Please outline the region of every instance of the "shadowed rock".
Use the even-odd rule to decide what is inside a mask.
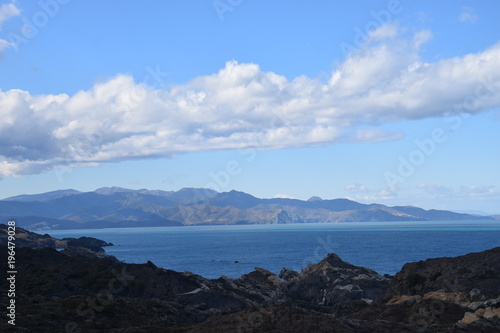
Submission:
[[[318,264],[312,264],[303,269],[298,276],[290,280],[288,287],[288,294],[290,298],[307,302],[314,305],[331,306],[352,301],[363,301],[370,303],[387,290],[389,283],[389,279],[381,275],[370,269],[352,265],[340,259],[336,254],[330,253]]]
[[[491,333],[500,332],[500,248],[453,258],[438,258],[405,265],[401,271],[392,278],[382,276],[370,269],[353,265],[344,261],[335,254],[329,254],[317,264],[311,264],[299,273],[285,268],[277,275],[261,267],[236,279],[225,277],[210,279],[188,272],[181,273],[157,267],[151,262],[144,264],[127,264],[108,257],[102,249],[96,251],[94,246],[104,244],[100,240],[88,238],[58,240],[47,235],[39,235],[19,229],[20,246],[16,249],[17,287],[16,300],[19,316],[16,326],[19,332],[60,332],[64,331],[85,332],[350,332],[380,333],[385,332],[478,332]],[[8,280],[0,280],[0,288],[7,291],[10,286]],[[0,331],[8,331],[7,321],[0,321]],[[54,249],[61,241],[67,246],[62,252]],[[0,270],[7,271],[7,261],[0,261]],[[6,235],[4,231],[0,235],[0,244],[4,244]],[[0,252],[6,254],[7,247],[0,245]],[[0,313],[6,316],[5,307]]]

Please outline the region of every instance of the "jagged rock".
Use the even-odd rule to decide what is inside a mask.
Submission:
[[[399,305],[403,304],[406,305],[410,305],[410,306],[416,303],[422,299],[422,297],[418,295],[413,295],[415,296],[395,296],[388,301],[387,304],[392,305]]]
[[[476,316],[483,318],[484,316],[485,311],[486,313],[486,309],[479,309],[475,311]]]
[[[342,333],[377,333],[396,332],[403,333],[413,331],[404,325],[393,322],[370,322],[350,320],[338,316],[324,308],[318,307],[307,307],[299,306],[292,302],[286,301],[269,304],[265,306],[251,308],[237,313],[225,315],[216,315],[201,323],[196,325],[189,330],[190,333],[223,333],[246,332],[278,332],[283,333],[300,332],[329,333],[333,332]]]
[[[402,271],[393,278],[381,276],[373,270],[349,264],[334,254],[329,254],[319,263],[310,265],[300,272],[283,269],[278,275],[259,267],[235,280],[225,276],[211,280],[189,272],[181,273],[157,267],[151,262],[144,264],[129,264],[109,259],[103,250],[93,250],[94,240],[81,240],[86,247],[69,246],[60,252],[51,247],[60,241],[51,237],[24,233],[26,243],[38,248],[44,244],[50,245],[39,250],[20,246],[16,251],[18,271],[16,283],[21,287],[15,302],[24,315],[16,327],[21,332],[91,331],[96,333],[143,332],[345,332],[352,333],[413,332],[436,332],[459,333],[473,332],[500,333],[500,287],[498,283],[500,255],[500,248],[455,258],[440,258],[405,265]],[[0,289],[7,290],[8,280],[0,280]],[[7,271],[6,262],[0,260],[0,270]],[[7,329],[6,322],[1,321],[0,331]],[[0,315],[6,315],[5,310],[0,308]],[[6,251],[6,247],[0,245],[0,251]]]
[[[479,317],[475,314],[471,312],[466,312],[463,318],[458,322],[461,324],[470,324],[476,321],[480,320],[480,317]]]
[[[299,276],[299,273],[293,270],[287,269],[288,268],[284,268],[280,271],[279,278],[280,278],[288,282],[295,279]]]
[[[330,306],[346,302],[362,300],[372,300],[380,296],[387,288],[389,283],[388,279],[369,269],[352,265],[343,261],[336,254],[328,254],[319,264],[312,264],[303,269],[297,277],[291,280],[288,284],[288,295],[293,299],[305,301],[311,304],[325,306]]]
[[[470,301],[483,301],[487,299],[499,297],[500,275],[500,246],[493,249],[478,253],[473,253],[453,258],[442,258],[430,259],[418,262],[405,264],[400,272],[395,275],[388,290],[384,295],[384,299],[388,300],[396,295],[419,295],[423,296],[427,293],[437,291],[456,293],[468,293],[470,297]]]
[[[500,308],[494,309],[493,309],[487,308],[489,309],[485,309],[481,316],[480,314],[479,316],[484,318],[487,319],[491,319],[500,318]]]

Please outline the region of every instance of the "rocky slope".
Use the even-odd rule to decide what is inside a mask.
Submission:
[[[58,249],[62,249],[62,253],[69,255],[82,255],[91,257],[106,258],[113,260],[117,260],[113,256],[106,254],[103,247],[110,246],[114,244],[90,237],[70,238],[56,239],[47,234],[41,235],[22,228],[16,228],[15,243],[17,248],[29,247],[35,249],[49,248]],[[7,225],[3,224],[0,224],[0,245],[7,246]]]
[[[261,268],[235,279],[224,277],[209,279],[187,272],[181,273],[157,267],[151,262],[143,264],[127,264],[91,251],[85,254],[60,252],[50,247],[41,248],[39,241],[31,243],[37,248],[19,247],[16,252],[18,271],[16,301],[18,311],[17,332],[350,332],[500,332],[500,248],[453,258],[439,258],[405,265],[395,277],[381,276],[372,270],[352,265],[342,260],[336,254],[330,254],[317,264],[311,264],[300,272],[284,269],[277,275]],[[0,322],[0,332],[9,328],[5,320]],[[6,280],[1,280],[0,287],[3,291],[8,287]],[[2,260],[0,270],[7,271],[6,263]],[[0,252],[5,255],[6,247],[0,244]],[[5,307],[1,306],[0,313],[5,318]],[[36,239],[35,234],[25,233]],[[49,237],[39,235],[40,240]]]

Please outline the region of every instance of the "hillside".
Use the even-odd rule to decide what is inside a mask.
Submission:
[[[379,204],[364,204],[346,199],[334,199],[326,200],[316,197],[306,200],[277,198],[269,199],[262,199],[243,192],[233,191],[220,193],[209,189],[184,188],[178,191],[137,190],[113,187],[99,189],[92,192],[81,192],[73,190],[64,190],[32,195],[23,195],[0,200],[0,218],[4,220],[15,219],[19,226],[34,230],[94,228],[172,226],[214,224],[268,224],[394,221],[492,220],[494,217],[458,213],[441,210],[425,210],[417,207],[407,206],[390,207]]]

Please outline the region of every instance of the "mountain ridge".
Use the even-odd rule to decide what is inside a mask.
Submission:
[[[105,187],[89,192],[82,192],[74,190],[63,190],[31,195],[21,195],[0,200],[0,218],[16,220],[21,226],[32,230],[73,229],[121,227],[179,226],[186,225],[241,224],[266,224],[356,222],[399,221],[462,220],[494,220],[494,217],[432,209],[428,210],[412,206],[397,206],[391,207],[380,204],[365,204],[344,198],[332,199],[322,199],[318,197],[306,200],[283,198],[259,198],[241,191],[218,192],[210,189],[198,188],[183,188],[177,191],[169,191],[141,189],[137,190],[114,187]]]

